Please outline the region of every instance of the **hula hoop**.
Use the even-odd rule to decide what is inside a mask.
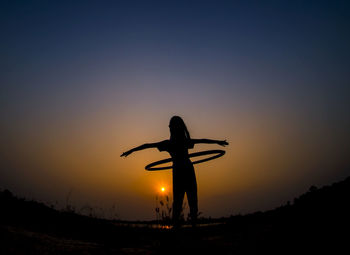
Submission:
[[[216,154],[216,155],[203,159],[192,162],[192,164],[196,164],[211,160],[222,156],[226,153],[225,152],[224,150],[207,150],[209,151],[204,151],[188,154],[189,158],[207,155]],[[161,170],[170,169],[172,168],[172,166],[158,167],[153,167],[159,165],[166,163],[172,162],[173,161],[172,158],[168,158],[166,159],[160,160],[149,164],[145,166],[145,169],[149,171]]]

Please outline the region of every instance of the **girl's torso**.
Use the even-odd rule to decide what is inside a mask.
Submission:
[[[175,142],[171,140],[166,140],[162,142],[161,142],[158,148],[161,151],[167,151],[171,155],[173,162],[173,170],[176,171],[193,171],[193,165],[189,158],[188,149],[194,147],[194,144],[189,140],[187,140],[183,142]]]

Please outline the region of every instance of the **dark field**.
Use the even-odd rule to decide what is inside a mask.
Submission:
[[[248,215],[217,219],[201,219],[201,223],[217,223],[210,225],[201,225],[196,228],[183,228],[175,230],[146,227],[122,226],[117,222],[78,215],[73,212],[63,212],[55,210],[35,201],[28,201],[14,197],[9,191],[1,191],[0,196],[1,211],[0,230],[1,245],[0,254],[263,254],[291,254],[302,253],[315,254],[325,252],[332,254],[349,254],[349,214],[350,177],[345,180],[319,189],[314,187],[291,203],[269,211],[256,213]]]

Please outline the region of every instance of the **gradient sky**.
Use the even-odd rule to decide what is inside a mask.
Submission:
[[[193,138],[227,139],[229,143],[224,157],[195,166],[199,193],[199,210],[206,216],[218,217],[273,208],[305,192],[312,185],[320,186],[341,180],[350,175],[350,1],[84,1],[1,1],[0,8],[0,123],[1,140],[0,147],[0,188],[7,188],[18,195],[64,206],[69,202],[82,212],[85,205],[103,208],[97,214],[109,217],[115,212],[111,209],[114,204],[120,219],[154,219],[155,197],[163,185],[171,195],[171,171],[146,172],[144,166],[153,161],[169,157],[167,153],[153,149],[137,152],[126,158],[118,157],[124,151],[147,142],[156,142],[169,138],[168,122],[173,114],[182,116]],[[223,148],[216,145],[196,145],[193,151]]]

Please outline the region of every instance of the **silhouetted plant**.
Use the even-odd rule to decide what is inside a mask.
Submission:
[[[309,192],[313,192],[317,191],[317,187],[313,185],[309,188]]]
[[[162,196],[159,197],[157,194],[156,199],[156,206],[155,210],[156,214],[156,219],[159,224],[163,225],[167,225],[171,224],[172,220],[172,216],[173,204],[171,200],[168,195]],[[184,202],[182,208],[181,213],[179,218],[181,222],[185,222],[185,219],[184,212],[187,208],[188,207],[186,202]],[[186,219],[189,219],[189,215],[188,218]]]
[[[119,219],[119,213],[118,215],[116,205],[115,203],[111,206],[110,211],[110,218],[111,220],[115,220]]]
[[[163,225],[170,224],[171,218],[172,208],[169,196],[168,195],[159,197],[158,198],[158,194],[156,197],[156,209],[155,207],[156,214],[156,218],[159,223]]]
[[[70,204],[70,200],[72,193],[72,188],[68,193],[66,199],[66,204],[65,211],[68,212],[74,213],[76,208]]]

